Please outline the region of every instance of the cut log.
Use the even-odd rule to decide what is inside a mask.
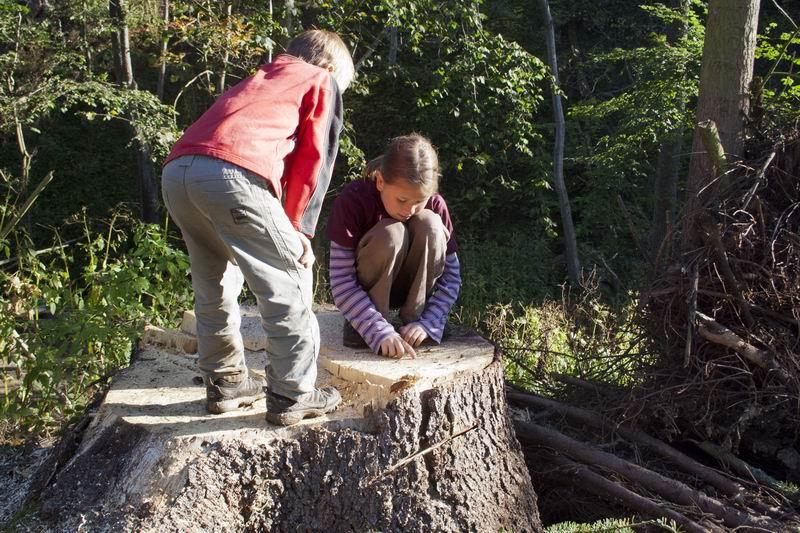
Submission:
[[[204,409],[205,392],[191,356],[174,349],[144,344],[132,365],[117,376],[74,455],[57,471],[40,495],[41,515],[60,530],[100,530],[141,531],[382,530],[436,530],[537,531],[541,529],[533,488],[505,404],[502,363],[494,358],[492,345],[472,333],[457,332],[442,346],[419,349],[415,360],[384,359],[366,350],[349,350],[341,345],[342,317],[330,308],[318,313],[322,333],[319,384],[334,384],[343,393],[343,406],[331,415],[288,427],[272,426],[265,421],[263,400],[246,410],[211,416]],[[250,369],[264,368],[265,353],[247,352]],[[245,312],[242,329],[251,333],[259,318]],[[248,347],[268,342],[259,331],[260,338],[246,337]]]
[[[745,490],[741,485],[729,479],[720,473],[698,462],[669,445],[636,428],[628,427],[619,425],[597,413],[532,394],[517,392],[509,389],[507,396],[509,400],[540,409],[548,409],[564,415],[573,420],[601,430],[613,431],[629,441],[641,444],[651,449],[671,461],[686,472],[691,473],[725,493],[738,498]]]
[[[733,528],[743,527],[777,531],[778,523],[767,516],[752,516],[747,513],[726,505],[719,501],[691,488],[682,482],[671,479],[620,458],[610,453],[601,451],[551,429],[528,422],[515,421],[517,435],[525,442],[550,448],[584,463],[608,469],[658,494],[664,498],[680,505],[696,507],[703,512],[716,516],[727,526]]]
[[[631,509],[652,517],[661,517],[672,520],[689,533],[705,533],[711,531],[723,531],[719,527],[709,524],[701,525],[683,515],[660,504],[633,492],[618,483],[612,481],[593,471],[587,466],[570,460],[560,455],[554,455],[553,461],[571,476],[580,481],[583,489],[604,498],[611,498],[622,503]]]

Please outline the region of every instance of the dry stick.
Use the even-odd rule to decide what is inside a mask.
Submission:
[[[547,375],[563,383],[577,387],[594,393],[598,396],[605,394],[615,394],[616,392],[612,387],[607,384],[599,382],[593,382],[572,376],[555,372],[550,372]]]
[[[726,505],[695,490],[680,481],[674,480],[620,458],[610,453],[603,452],[551,429],[529,422],[515,421],[516,435],[529,442],[548,447],[570,456],[587,464],[596,465],[610,470],[655,492],[665,498],[680,505],[695,506],[702,512],[712,514],[721,519],[726,526],[731,527],[745,526],[770,531],[776,531],[779,524],[770,518],[762,516],[753,516]]]
[[[751,466],[741,459],[737,457],[732,453],[711,442],[705,441],[697,443],[698,447],[721,462],[726,463],[744,478],[766,485],[774,489],[778,489],[780,482],[770,476],[762,470]]]
[[[424,449],[414,453],[402,459],[383,472],[375,475],[366,482],[365,487],[368,487],[377,481],[387,476],[393,472],[401,468],[421,456],[431,452],[456,438],[469,432],[477,428],[479,426],[475,425],[456,432],[444,439]]]
[[[688,367],[690,362],[694,328],[695,316],[697,309],[697,300],[699,277],[699,268],[696,260],[692,265],[691,289],[688,298],[688,316],[687,331],[684,355],[684,367]]]
[[[581,423],[600,429],[613,428],[615,432],[623,438],[643,444],[669,459],[685,471],[694,475],[725,493],[735,497],[739,496],[744,490],[742,486],[710,468],[703,465],[669,445],[640,430],[633,428],[618,426],[612,421],[595,412],[562,403],[535,395],[506,390],[506,395],[510,400],[537,407],[550,409]]]
[[[672,520],[690,533],[706,533],[710,528],[704,527],[681,514],[665,507],[632,491],[617,483],[612,481],[593,471],[585,465],[570,460],[562,456],[554,456],[553,461],[559,466],[569,470],[569,474],[581,482],[581,487],[601,497],[611,497],[621,502],[632,509],[650,516],[659,516]]]
[[[747,326],[752,327],[755,322],[749,310],[749,305],[742,296],[741,290],[728,261],[726,251],[722,243],[718,228],[707,212],[705,212],[698,216],[698,220],[701,226],[701,235],[704,241],[715,251],[716,261],[726,281],[730,286],[738,305],[739,310]]]
[[[800,321],[782,314],[755,304],[749,303],[748,305],[751,310],[757,313],[759,313],[796,327],[800,327]],[[716,291],[704,289],[698,289],[699,293],[720,298],[729,299],[734,299],[734,297],[728,294]]]
[[[776,155],[776,151],[774,149],[767,158],[765,162],[759,170],[755,178],[753,186],[751,188],[745,196],[745,199],[741,209],[742,211],[746,211],[759,186],[768,167]]]
[[[731,348],[752,363],[775,374],[781,383],[787,383],[791,380],[789,375],[774,358],[771,354],[748,343],[729,329],[698,310],[697,314],[699,335],[712,342]]]
[[[25,215],[31,206],[42,192],[47,185],[52,181],[54,174],[51,170],[39,183],[23,204],[16,212],[10,221],[1,228],[0,229],[0,240],[4,239],[13,229]]]

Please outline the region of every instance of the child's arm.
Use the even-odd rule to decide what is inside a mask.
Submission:
[[[460,264],[456,253],[447,254],[444,271],[441,277],[436,281],[434,293],[426,303],[424,311],[417,322],[425,331],[430,338],[437,342],[441,341],[448,315],[458,296],[461,287]]]
[[[338,151],[339,137],[343,124],[343,106],[341,94],[336,83],[330,78],[331,85],[327,87],[319,87],[317,92],[310,92],[305,98],[298,131],[296,148],[287,159],[283,178],[285,199],[284,206],[285,212],[296,229],[309,237],[313,237],[324,197],[329,186],[335,159]]]
[[[353,249],[344,247],[331,241],[330,258],[330,282],[334,302],[345,318],[351,323],[368,345],[375,353],[379,353],[381,343],[396,333],[391,324],[385,320],[375,307],[371,299],[358,282],[356,271],[356,257]]]

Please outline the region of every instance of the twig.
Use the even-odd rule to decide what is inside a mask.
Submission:
[[[742,211],[746,211],[750,203],[758,188],[769,165],[772,161],[776,155],[776,150],[773,150],[769,155],[755,177],[754,184],[745,196],[744,202],[741,209]]]
[[[687,298],[688,302],[688,316],[687,331],[684,355],[684,368],[689,366],[692,347],[694,327],[695,317],[697,302],[698,286],[699,278],[698,263],[695,261],[692,265],[692,270],[691,287],[690,292]]]
[[[68,241],[62,244],[52,247],[40,250],[34,251],[31,255],[36,256],[64,249],[81,240],[80,238],[76,238]],[[4,266],[8,264],[16,262],[20,257],[15,256],[10,258],[0,261],[0,267]]]
[[[3,240],[13,229],[16,225],[24,216],[35,201],[44,189],[52,180],[54,175],[53,171],[50,171],[39,183],[23,204],[17,211],[12,218],[13,219],[0,230],[0,240]]]
[[[444,439],[424,449],[414,453],[402,459],[390,467],[385,471],[372,477],[365,483],[364,487],[369,487],[377,481],[387,476],[393,472],[405,466],[419,457],[429,453],[458,437],[463,435],[477,428],[479,425],[475,425],[456,432]]]
[[[360,71],[364,64],[367,59],[373,55],[376,49],[377,45],[381,42],[383,38],[383,34],[379,33],[375,38],[370,45],[367,46],[367,50],[357,62],[354,67],[354,73],[356,74]]]
[[[751,328],[755,322],[751,314],[747,303],[742,296],[741,290],[728,261],[726,251],[722,243],[718,228],[706,210],[697,217],[702,230],[701,235],[706,244],[712,247],[715,253],[717,263],[726,282],[730,285],[730,289],[733,293],[738,304],[738,308],[747,327]]]

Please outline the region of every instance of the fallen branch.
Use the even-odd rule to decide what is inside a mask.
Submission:
[[[698,491],[679,481],[671,479],[609,453],[598,450],[589,445],[566,436],[555,430],[529,422],[515,421],[517,436],[522,440],[554,449],[584,463],[606,468],[633,482],[653,491],[668,500],[680,505],[695,506],[701,511],[718,517],[728,527],[746,527],[757,528],[768,531],[777,531],[779,524],[770,518],[762,516],[753,516],[727,505]]]
[[[750,465],[730,452],[709,441],[704,441],[696,443],[701,449],[722,463],[728,465],[742,477],[751,481],[757,482],[775,489],[779,489],[779,481],[773,478],[763,471]]]
[[[738,308],[748,328],[751,328],[755,322],[750,312],[748,303],[743,299],[741,290],[730,266],[725,248],[723,244],[716,224],[708,213],[705,211],[698,216],[698,221],[702,229],[701,236],[706,243],[713,249],[716,257],[716,262],[724,278],[735,298],[738,304]]]
[[[698,311],[696,314],[699,334],[705,339],[732,349],[754,364],[772,373],[783,383],[789,382],[790,376],[777,362],[771,354],[746,342],[732,331],[708,316]]]
[[[644,445],[669,459],[686,472],[694,475],[730,496],[737,497],[745,490],[742,486],[719,473],[705,466],[665,443],[640,430],[617,425],[612,421],[598,414],[588,410],[564,404],[553,400],[530,394],[506,390],[506,395],[509,400],[536,407],[553,410],[573,420],[601,430],[611,428],[619,435],[624,438]]]
[[[707,533],[712,528],[702,526],[682,514],[667,508],[628,489],[618,483],[612,481],[593,471],[585,465],[570,460],[562,456],[553,456],[553,462],[561,468],[568,470],[569,475],[580,481],[582,488],[601,497],[609,497],[617,500],[631,509],[652,517],[662,517],[672,520],[690,533]],[[722,528],[714,528],[720,532]]]

